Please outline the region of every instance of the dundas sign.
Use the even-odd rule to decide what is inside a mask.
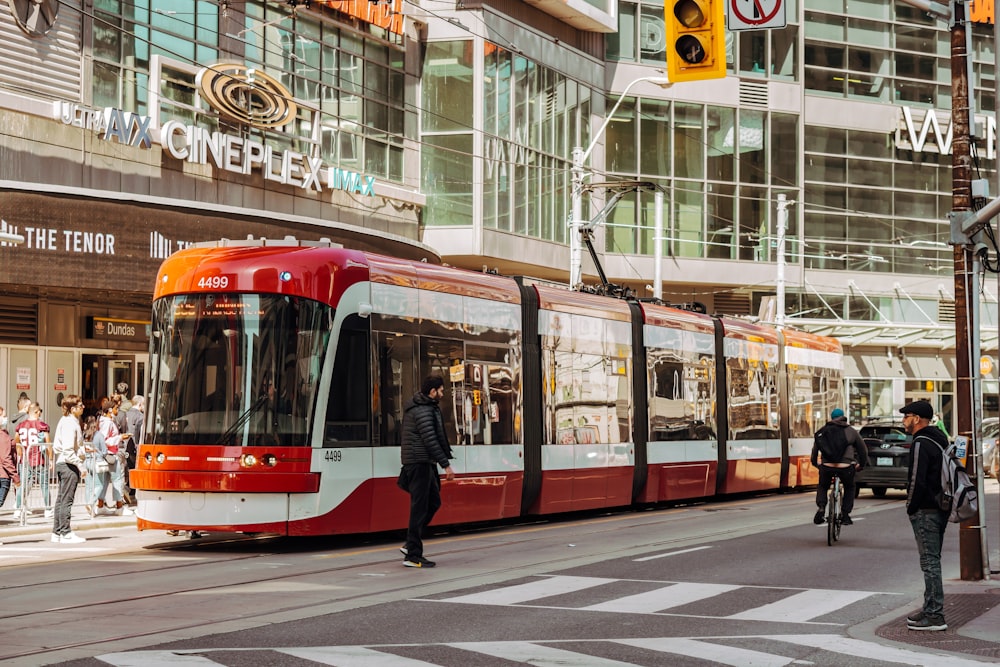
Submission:
[[[93,131],[103,140],[146,150],[157,144],[173,158],[194,164],[211,165],[215,168],[244,175],[257,173],[265,180],[312,191],[339,190],[374,197],[375,178],[353,171],[324,164],[322,159],[291,150],[278,150],[259,141],[170,120],[155,129],[152,118],[115,108],[87,109],[73,102],[55,102],[55,114],[65,124]],[[294,120],[295,105],[290,93],[274,79],[261,72],[239,65],[223,64],[205,68],[197,75],[203,97],[222,115],[250,126],[268,129]]]
[[[952,153],[953,129],[949,113],[947,117],[947,125],[943,125],[934,109],[918,110],[924,116],[918,120],[915,116],[914,110],[908,107],[901,107],[902,116],[896,130],[895,145],[897,149],[911,150],[915,153],[932,152],[948,155]],[[975,116],[975,125],[977,129],[976,138],[985,144],[986,159],[994,159],[996,155],[997,127],[995,116]]]

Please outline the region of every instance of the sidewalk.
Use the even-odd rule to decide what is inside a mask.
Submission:
[[[942,632],[918,632],[907,629],[906,616],[920,607],[919,600],[897,617],[885,623],[885,617],[878,619],[881,623],[874,632],[876,636],[899,643],[942,651],[959,653],[989,659],[1000,659],[1000,575],[993,574],[989,581],[977,581],[945,580],[945,617],[949,628]],[[990,562],[996,567],[993,554]]]
[[[13,519],[13,510],[5,505],[0,512],[0,544],[8,538],[24,535],[33,535],[43,533],[51,534],[53,526],[53,518],[45,518],[43,510],[38,509],[29,514],[22,527],[19,520]],[[136,519],[134,514],[115,515],[106,508],[99,514],[94,517],[89,516],[83,504],[74,503],[71,516],[71,524],[73,532],[79,532],[86,536],[86,532],[91,530],[111,527],[136,526]]]

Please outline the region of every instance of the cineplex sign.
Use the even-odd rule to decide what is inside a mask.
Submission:
[[[266,180],[318,192],[326,190],[340,190],[374,197],[375,177],[325,164],[322,159],[289,150],[277,150],[253,139],[217,132],[172,120],[165,123],[157,130],[153,128],[149,117],[113,108],[98,110],[86,109],[75,103],[57,102],[56,113],[63,123],[95,131],[103,140],[146,149],[157,143],[169,156],[194,164],[212,165],[216,168],[245,175],[257,172]]]

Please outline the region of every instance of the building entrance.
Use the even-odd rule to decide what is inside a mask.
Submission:
[[[122,383],[128,386],[126,398],[130,399],[133,395],[140,394],[145,383],[145,356],[129,355],[117,355],[111,356],[91,354],[82,354],[81,394],[88,411],[100,409],[101,400],[117,392],[117,387]]]

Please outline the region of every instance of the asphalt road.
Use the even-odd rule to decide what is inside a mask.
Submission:
[[[4,568],[3,610],[0,614],[0,658],[5,664],[253,666],[262,665],[422,666],[513,665],[790,665],[983,664],[973,659],[889,641],[876,635],[876,628],[918,607],[923,584],[901,494],[881,499],[862,495],[841,542],[827,547],[825,526],[812,525],[812,494],[775,495],[668,509],[600,515],[446,533],[429,539],[426,552],[439,563],[436,569],[416,570],[402,567],[398,536],[352,539],[252,540],[216,535],[194,541],[111,529],[75,548],[98,549],[67,554],[65,545],[5,544],[41,554]],[[959,578],[957,530],[947,534],[944,564],[946,581]],[[44,552],[61,558],[45,563]]]

